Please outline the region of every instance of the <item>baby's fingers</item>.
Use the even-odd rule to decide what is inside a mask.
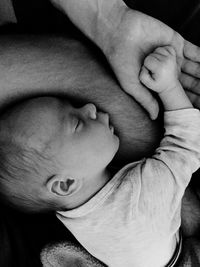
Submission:
[[[176,54],[175,49],[171,46],[162,46],[164,47],[159,47],[154,50],[154,53],[157,53],[161,55],[166,56],[168,57],[169,55],[176,56]]]
[[[160,55],[156,54],[151,54],[145,58],[143,65],[148,69],[153,72],[157,70],[158,69],[158,65],[160,64],[162,60]]]
[[[136,83],[136,81],[133,82],[135,83],[131,83],[130,79],[126,79],[122,80],[123,79],[120,80],[122,88],[129,94],[148,112],[150,116],[153,120],[157,118],[159,111],[159,106],[157,101],[150,91],[140,83]]]
[[[154,79],[153,78],[153,74],[143,65],[141,69],[141,71],[139,75],[139,78],[142,83],[147,87],[151,89],[153,89],[153,83]]]

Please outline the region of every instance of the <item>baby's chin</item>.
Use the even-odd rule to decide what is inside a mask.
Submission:
[[[115,133],[114,136],[116,144],[116,150],[115,155],[119,149],[120,145],[120,139],[119,138]]]
[[[113,152],[113,156],[112,161],[115,160],[115,159],[118,154],[118,153],[120,146],[120,141],[119,137],[115,135],[114,137],[115,139],[115,146]]]

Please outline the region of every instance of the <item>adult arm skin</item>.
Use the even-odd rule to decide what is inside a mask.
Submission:
[[[40,95],[63,95],[81,100],[87,102],[93,102],[101,109],[111,114],[111,121],[115,127],[120,137],[121,141],[119,152],[116,159],[120,158],[120,162],[132,161],[140,158],[152,152],[159,141],[161,132],[158,129],[158,123],[150,120],[147,114],[132,98],[122,91],[113,76],[106,62],[102,60],[103,56],[101,53],[95,58],[97,50],[93,53],[82,44],[77,41],[69,40],[65,37],[31,36],[12,36],[7,35],[0,38],[0,49],[1,53],[0,68],[0,106],[5,106],[10,103],[19,99]]]
[[[80,30],[102,49],[110,64],[122,88],[136,99],[150,114],[153,119],[158,115],[158,103],[149,91],[139,83],[138,76],[141,64],[146,56],[148,54],[158,46],[172,45],[176,51],[178,64],[181,71],[179,77],[183,87],[187,90],[188,95],[195,106],[199,108],[200,104],[198,93],[200,89],[200,48],[183,39],[179,34],[165,24],[158,20],[135,10],[130,9],[122,0],[67,0],[51,0],[52,3],[66,14]]]

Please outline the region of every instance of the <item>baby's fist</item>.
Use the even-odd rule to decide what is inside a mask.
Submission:
[[[176,54],[174,48],[171,46],[166,46],[162,47],[159,47],[155,49],[153,53],[149,54],[145,59],[139,76],[140,80],[145,86],[158,93],[160,93],[164,91],[164,90],[168,90],[174,87],[174,86],[178,81],[178,69],[176,61]]]

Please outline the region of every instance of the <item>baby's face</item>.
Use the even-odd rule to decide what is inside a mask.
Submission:
[[[41,97],[36,99],[29,101],[18,117],[17,118],[20,130],[25,136],[29,146],[36,148],[41,152],[52,158],[58,168],[54,171],[58,172],[66,169],[70,175],[75,175],[90,176],[103,170],[110,163],[118,149],[119,145],[119,138],[113,133],[113,127],[109,125],[109,117],[107,113],[98,112],[93,104],[87,104],[80,108],[73,107],[68,101],[52,97]],[[22,124],[20,127],[20,120]],[[53,175],[57,173],[52,173]]]

